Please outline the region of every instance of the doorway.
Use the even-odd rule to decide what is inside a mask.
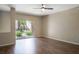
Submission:
[[[33,36],[32,27],[32,22],[30,20],[20,19],[18,20],[16,20],[16,39],[24,39],[29,38]]]

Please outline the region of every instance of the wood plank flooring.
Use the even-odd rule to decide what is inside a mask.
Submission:
[[[79,45],[75,45],[63,42],[51,39],[45,38],[30,38],[26,39],[16,40],[16,44],[14,45],[7,46],[3,47],[0,47],[0,54],[78,54],[79,52]]]

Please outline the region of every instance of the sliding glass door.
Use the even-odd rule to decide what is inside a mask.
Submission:
[[[25,39],[29,37],[32,37],[32,33],[33,35],[32,30],[32,22],[30,20],[20,19],[18,20],[16,20],[16,38],[19,39]]]

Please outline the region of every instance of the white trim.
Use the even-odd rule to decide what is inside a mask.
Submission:
[[[73,44],[75,45],[79,45],[79,43],[75,42],[67,41],[68,40],[63,40],[59,39],[46,36],[43,37],[50,38],[51,39],[60,41]]]
[[[0,47],[5,46],[12,45],[16,43],[10,43],[6,44],[0,45]]]

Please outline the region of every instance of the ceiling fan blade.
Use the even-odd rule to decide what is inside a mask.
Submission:
[[[53,10],[53,8],[45,8],[43,9]]]
[[[43,9],[41,8],[32,8],[35,9]]]

